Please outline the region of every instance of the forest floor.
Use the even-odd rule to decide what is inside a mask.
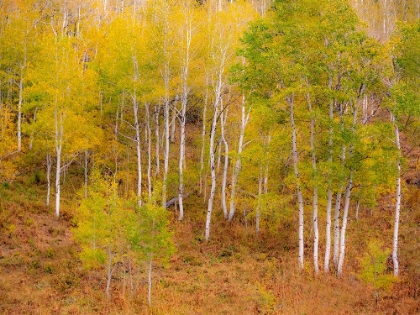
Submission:
[[[71,207],[63,207],[63,215],[57,220],[52,210],[45,207],[39,199],[40,190],[17,184],[13,186],[4,185],[0,188],[2,197],[0,212],[0,314],[253,314],[412,314],[416,314],[420,307],[419,301],[400,294],[401,289],[396,285],[393,292],[380,292],[377,303],[372,289],[360,281],[354,272],[348,271],[341,280],[332,275],[314,275],[309,263],[305,271],[299,275],[296,266],[296,249],[291,247],[290,230],[285,229],[283,233],[263,234],[257,237],[251,226],[246,227],[238,222],[227,223],[216,214],[214,218],[211,242],[203,242],[203,223],[193,216],[187,216],[184,221],[178,222],[174,213],[172,223],[177,251],[167,266],[156,266],[153,273],[152,308],[147,307],[147,280],[145,272],[138,270],[130,283],[127,277],[116,272],[113,281],[111,299],[107,300],[105,293],[106,280],[104,271],[89,272],[84,270],[78,257],[79,249],[71,234]],[[202,217],[199,210],[195,217]]]

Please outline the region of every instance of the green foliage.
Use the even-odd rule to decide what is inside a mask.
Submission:
[[[358,277],[373,288],[375,291],[382,290],[389,291],[392,287],[395,280],[392,274],[387,273],[387,260],[390,255],[391,251],[387,249],[383,249],[383,245],[381,241],[375,240],[371,240],[368,245],[367,251],[359,260],[361,265],[361,269]]]
[[[111,179],[102,178],[101,174],[95,169],[91,176],[91,183],[87,198],[83,199],[76,215],[77,228],[73,230],[74,236],[81,246],[80,258],[86,269],[113,268],[127,258],[134,258],[134,262],[140,263],[153,259],[165,263],[175,251],[172,239],[172,234],[168,228],[168,213],[165,208],[158,206],[156,198],[158,187],[156,187],[152,200],[139,207],[137,203],[137,198],[126,199],[119,197],[117,184]]]
[[[169,229],[168,223],[169,224],[168,218],[169,212],[163,207],[159,205],[162,203],[157,200],[161,195],[161,185],[156,184],[154,188],[152,199],[148,201],[138,208],[135,213],[132,224],[127,226],[127,238],[129,242],[131,250],[136,254],[138,260],[150,259],[152,257],[164,263],[166,263],[173,253],[175,253],[175,247],[172,240],[173,234]]]

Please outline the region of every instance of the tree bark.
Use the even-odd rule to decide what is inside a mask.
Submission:
[[[228,212],[226,198],[227,173],[228,169],[229,159],[229,150],[228,143],[225,136],[225,126],[227,118],[228,110],[227,108],[223,109],[222,106],[223,108],[222,102],[220,102],[221,109],[221,116],[220,120],[221,124],[221,142],[223,143],[224,149],[224,158],[222,178],[221,195],[221,202],[225,220],[227,217],[228,219]],[[230,216],[228,220],[231,220]]]
[[[241,113],[241,125],[239,138],[238,143],[238,147],[236,160],[235,165],[232,176],[231,191],[230,203],[229,216],[229,222],[233,219],[234,214],[236,210],[236,188],[242,164],[241,157],[245,132],[245,128],[248,122],[250,112],[246,113],[245,104],[245,96],[242,96]]]
[[[84,197],[87,198],[88,192],[88,182],[89,164],[89,150],[85,150],[84,159]]]
[[[298,214],[299,218],[298,237],[298,242],[299,246],[298,253],[298,265],[299,271],[302,271],[304,267],[304,210],[303,197],[301,189],[300,180],[300,174],[298,168],[298,161],[297,140],[296,129],[294,115],[294,99],[293,95],[286,98],[290,108],[290,119],[292,135],[292,146],[293,166],[296,179],[296,183],[298,203],[298,207],[299,211]]]
[[[200,194],[204,193],[203,192],[204,186],[205,186],[203,182],[204,180],[204,165],[205,149],[205,145],[206,125],[206,120],[208,97],[208,90],[206,87],[206,92],[204,102],[203,114],[202,119],[202,141],[200,157]],[[206,86],[208,80],[206,78]]]
[[[112,253],[110,247],[109,245],[107,250],[108,252],[107,272],[107,280],[106,291],[106,295],[108,299],[109,300],[111,296],[110,293],[110,288],[112,277]]]
[[[259,235],[260,233],[260,227],[261,207],[261,199],[263,188],[263,175],[262,164],[260,167],[260,171],[258,179],[258,197],[256,211],[256,223],[255,221],[256,227],[256,234]]]
[[[155,152],[156,166],[155,173],[155,177],[159,175],[160,171],[160,140],[159,142],[160,136],[159,119],[160,107],[158,104],[155,108],[154,116],[155,122],[155,139],[156,143]]]
[[[188,100],[190,89],[188,85],[189,70],[190,56],[190,51],[192,36],[192,26],[190,22],[188,12],[186,17],[185,42],[185,53],[183,62],[182,77],[182,89],[181,104],[180,127],[180,145],[179,168],[179,186],[178,190],[179,202],[179,216],[178,220],[182,220],[184,215],[183,195],[184,193],[184,179],[183,175],[184,167],[186,163],[185,155],[186,145],[186,112]]]
[[[332,178],[331,180],[332,173],[328,177],[327,197],[326,214],[326,245],[324,261],[324,272],[327,273],[329,272],[329,268],[331,251],[331,224],[332,196],[333,198],[332,189]],[[329,165],[330,169],[332,168],[333,156],[333,125],[332,127],[334,117],[333,110],[333,102],[330,102],[329,110],[330,124],[331,124],[329,136]]]
[[[50,204],[51,186],[51,179],[52,161],[51,156],[49,152],[48,151],[46,157],[47,175],[47,192],[46,201],[46,205],[48,208]]]
[[[397,162],[397,169],[396,192],[396,196],[395,213],[394,220],[393,243],[393,247],[392,256],[394,272],[394,276],[397,277],[399,276],[399,270],[398,249],[399,227],[400,216],[401,200],[401,164],[399,156]],[[400,138],[399,133],[399,129],[394,116],[391,112],[391,120],[394,124],[395,140],[396,146],[399,153],[401,152]]]
[[[211,187],[210,194],[208,202],[208,206],[206,220],[205,238],[207,242],[210,237],[210,233],[211,217],[216,187],[215,156],[215,149],[214,147],[218,116],[219,116],[219,108],[221,99],[221,95],[223,84],[222,79],[223,71],[222,67],[219,71],[216,85],[215,94],[215,102],[213,108],[213,116],[211,129],[210,134],[209,152],[210,156]]]
[[[169,90],[169,75],[170,77],[169,61],[165,61],[164,78],[165,95],[164,110],[164,126],[165,138],[164,161],[164,172],[163,176],[162,199],[162,203],[163,207],[166,203],[167,197],[167,179],[169,167],[170,140],[170,122],[169,124],[170,117],[170,113]]]
[[[136,139],[137,162],[137,178],[138,176],[137,185],[137,191],[138,205],[141,206],[142,202],[141,200],[142,196],[142,175],[141,154],[140,127],[138,117],[139,106],[136,98],[136,94],[134,94],[132,99],[133,105],[133,110],[135,127]]]
[[[341,229],[340,242],[340,250],[337,271],[337,277],[341,277],[343,270],[344,259],[345,255],[346,241],[346,229],[347,225],[349,208],[350,204],[350,200],[352,187],[352,181],[353,171],[351,171],[349,177],[348,184],[346,189],[345,202],[343,212],[342,225]]]
[[[341,277],[343,270],[344,259],[345,255],[346,241],[346,229],[347,225],[349,208],[350,204],[352,186],[353,182],[353,166],[350,166],[350,173],[348,178],[348,182],[346,190],[345,201],[343,212],[341,232],[340,239],[340,250],[337,271],[337,277]],[[354,105],[353,112],[353,116],[352,131],[354,135],[355,129],[357,119],[358,105],[358,99]],[[349,150],[349,158],[351,159],[353,155],[354,144],[352,143]]]
[[[55,209],[56,217],[58,218],[60,214],[60,207],[61,185],[61,163],[63,143],[63,118],[61,113],[57,113],[58,109],[55,109],[55,137],[56,159],[56,168],[55,191]]]
[[[148,201],[150,201],[152,197],[152,178],[151,174],[152,170],[152,133],[150,123],[150,107],[149,103],[145,103],[146,119],[146,131],[147,141],[148,165],[147,170],[148,190]]]
[[[318,216],[318,191],[316,174],[317,170],[316,156],[315,147],[315,118],[311,116],[310,125],[310,141],[312,164],[312,169],[314,174],[313,201],[313,227],[314,231],[313,252],[314,270],[317,275],[319,272],[319,263],[318,259],[319,249],[319,239]],[[306,96],[308,105],[308,109],[311,115],[313,114],[311,100],[308,92]]]

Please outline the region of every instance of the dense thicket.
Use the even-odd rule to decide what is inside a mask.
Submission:
[[[164,209],[176,204],[180,220],[197,210],[186,207],[185,200],[193,194],[202,197],[206,205],[206,213],[201,212],[205,240],[210,240],[213,208],[230,221],[243,215],[246,225],[251,219],[258,235],[262,229],[273,230],[284,220],[296,221],[299,270],[305,269],[305,258],[311,251],[314,271],[335,269],[339,277],[343,273],[348,219],[359,220],[362,212],[374,209],[383,196],[392,195],[394,230],[394,239],[385,240],[385,247],[392,248],[394,275],[398,275],[398,244],[403,154],[400,143],[400,130],[412,131],[419,117],[419,25],[402,24],[390,42],[380,43],[391,36],[391,24],[401,15],[406,20],[419,13],[418,4],[407,2],[400,13],[397,7],[377,6],[395,14],[382,17],[383,33],[376,26],[366,29],[347,1],[282,0],[271,2],[174,1],[92,2],[4,1],[0,3],[0,168],[2,182],[12,183],[26,167],[39,170],[38,180],[46,186],[46,204],[50,205],[50,194],[55,193],[55,213],[59,218],[62,195],[74,199],[74,189],[66,186],[66,176],[73,176],[80,185],[77,235],[84,249],[82,257],[89,266],[103,266],[107,268],[108,291],[114,265],[147,260],[151,269],[153,257],[164,258],[172,253]],[[372,11],[356,1],[354,6],[363,18]]]

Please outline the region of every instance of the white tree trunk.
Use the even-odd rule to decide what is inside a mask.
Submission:
[[[332,224],[331,220],[332,200],[333,196],[332,191],[332,182],[331,178],[332,174],[331,174],[328,179],[327,195],[326,216],[326,245],[324,261],[324,272],[327,273],[329,272],[329,267],[331,251],[331,224]],[[331,124],[329,138],[329,167],[332,168],[333,156],[333,128]],[[333,102],[330,102],[329,110],[330,122],[332,124],[334,116],[333,115]]]
[[[22,147],[22,127],[21,129],[22,122],[21,124],[22,118],[22,113],[23,93],[23,74],[24,66],[22,66],[21,69],[20,77],[19,82],[19,99],[18,104],[17,123],[17,151],[21,153]]]
[[[185,53],[183,62],[182,77],[182,89],[181,106],[180,129],[180,146],[179,169],[179,187],[178,191],[179,211],[179,216],[178,220],[182,220],[184,215],[183,197],[184,191],[184,187],[183,168],[186,163],[185,154],[186,146],[185,142],[186,136],[185,131],[186,133],[186,112],[188,100],[190,89],[188,85],[189,70],[190,56],[190,51],[192,36],[192,25],[190,19],[189,10],[185,16],[186,27],[185,32]]]
[[[17,114],[17,138],[18,144],[17,142],[18,147],[17,148],[18,152],[21,152],[22,148],[22,116],[23,94],[23,78],[24,74],[23,74],[26,67],[27,61],[27,40],[28,30],[26,29],[24,38],[23,47],[23,58],[22,63],[20,68],[19,87],[18,113]]]
[[[298,265],[299,271],[302,271],[304,267],[304,210],[303,197],[301,189],[300,180],[300,176],[298,168],[298,159],[297,142],[296,129],[294,117],[294,97],[290,95],[287,99],[290,109],[290,120],[292,132],[292,146],[293,164],[296,181],[297,193],[299,213],[298,241],[299,246],[298,253]]]
[[[239,176],[241,169],[241,156],[243,148],[243,144],[245,132],[245,128],[248,122],[250,112],[246,113],[245,104],[245,98],[246,97],[242,96],[241,113],[241,125],[238,146],[236,161],[235,166],[233,170],[231,188],[230,206],[229,213],[229,222],[233,219],[234,214],[236,210],[236,188]]]
[[[152,139],[150,121],[150,107],[149,103],[145,103],[146,119],[146,128],[147,144],[148,150],[147,148],[148,158],[147,178],[148,182],[148,201],[150,201],[152,197],[152,178],[151,174],[152,170]]]
[[[87,150],[85,150],[84,159],[84,197],[87,198],[88,192],[88,181],[89,163],[89,151]]]
[[[312,164],[312,168],[315,176],[314,180],[313,195],[313,228],[314,232],[313,251],[314,270],[317,275],[319,272],[319,263],[318,259],[319,251],[319,239],[318,216],[318,189],[316,181],[317,164],[316,163],[315,140],[315,118],[311,117],[310,126],[310,141]],[[306,97],[307,99],[309,112],[312,114],[312,107],[310,97],[308,93]]]
[[[399,226],[400,217],[401,197],[401,170],[400,157],[397,160],[397,170],[396,193],[395,215],[394,220],[393,244],[392,259],[393,260],[394,276],[398,278],[399,274],[398,248]],[[399,133],[399,129],[394,116],[391,112],[391,120],[394,124],[395,138],[396,146],[399,152],[401,152],[400,138]]]
[[[61,173],[61,153],[62,149],[59,145],[56,149],[57,160],[56,163],[56,171],[55,190],[55,209],[56,217],[58,218],[60,214],[60,203],[61,187],[60,183],[61,177],[60,179]]]
[[[208,89],[206,89],[206,93],[205,95],[203,112],[202,121],[202,139],[200,158],[200,194],[204,193],[203,192],[204,186],[205,186],[203,182],[204,180],[204,166],[205,146],[206,125],[207,102],[208,104]],[[206,78],[206,82],[207,84],[207,80]]]
[[[269,165],[268,158],[269,146],[271,141],[271,137],[272,136],[268,135],[266,145],[266,159],[267,157],[265,168],[265,173],[263,183],[263,188],[264,194],[267,194],[268,192],[268,188],[269,170]]]
[[[155,176],[158,176],[160,172],[160,140],[159,142],[160,136],[159,119],[160,107],[158,104],[155,108],[154,116],[155,122],[155,139],[156,143],[155,152],[156,165]]]
[[[348,182],[346,190],[344,207],[343,211],[341,232],[340,237],[340,250],[337,271],[337,275],[339,278],[342,274],[345,255],[346,241],[346,229],[347,225],[349,208],[350,204],[351,194],[353,179],[353,170],[350,166],[350,173],[348,178]],[[358,103],[357,101],[353,110],[353,117],[352,132],[355,133],[355,128],[357,119]],[[353,150],[354,146],[352,143],[349,150],[349,158],[351,159],[353,155]]]
[[[334,214],[334,237],[333,258],[333,263],[336,268],[338,267],[339,252],[340,238],[340,213],[341,203],[342,191],[341,188],[339,192],[337,192],[335,205]]]
[[[140,127],[138,117],[139,106],[135,95],[134,94],[133,99],[133,110],[135,127],[136,139],[137,162],[137,174],[138,178],[137,183],[137,193],[138,203],[140,207],[142,203],[141,199],[142,197],[142,175],[141,154]]]
[[[60,206],[61,184],[61,163],[63,143],[63,113],[58,113],[58,109],[56,109],[54,115],[55,113],[55,138],[56,160],[56,168],[55,191],[55,209],[56,217],[58,218],[60,214]]]
[[[170,138],[170,142],[173,143],[175,142],[175,140],[176,127],[177,113],[178,111],[176,107],[176,102],[174,102],[173,108],[171,114],[172,112],[172,117],[170,125],[171,127]]]
[[[179,215],[178,220],[182,220],[184,215],[183,199],[184,187],[184,183],[183,170],[185,162],[185,137],[186,111],[188,95],[188,87],[183,87],[185,88],[183,96],[180,120],[180,135],[179,170],[179,184],[178,193],[179,211]]]
[[[334,213],[334,238],[333,259],[333,264],[337,270],[339,257],[340,237],[340,212],[342,195],[343,191],[343,187],[341,187],[337,193],[336,198]],[[343,165],[345,160],[346,154],[346,148],[344,145],[342,148],[341,162]]]
[[[47,175],[47,194],[46,201],[46,205],[48,208],[50,204],[51,186],[51,179],[52,161],[51,156],[49,152],[48,151],[46,157]]]
[[[108,246],[107,252],[108,252],[107,271],[107,276],[106,295],[109,300],[110,298],[110,289],[112,277],[112,257],[113,257],[110,246]]]
[[[228,143],[225,136],[225,126],[227,118],[228,110],[222,108],[222,102],[220,102],[221,109],[221,116],[220,120],[221,124],[221,142],[223,143],[224,147],[224,158],[222,178],[221,195],[221,202],[224,215],[224,218],[228,218],[228,212],[226,198],[227,173],[228,169],[229,159],[229,152]]]
[[[163,176],[162,199],[162,205],[165,206],[167,198],[167,179],[169,167],[170,142],[170,113],[169,90],[169,79],[170,73],[169,66],[169,62],[166,62],[164,72],[165,99],[164,110],[164,126],[165,138],[164,161],[164,172]]]
[[[208,241],[210,236],[211,215],[212,213],[214,199],[216,187],[215,152],[215,138],[217,125],[217,121],[219,114],[219,105],[221,96],[222,86],[222,75],[224,71],[220,70],[216,87],[215,96],[215,103],[213,107],[213,117],[211,129],[210,134],[210,141],[209,146],[210,162],[211,184],[210,197],[209,195],[207,214],[206,218],[205,237],[206,241]]]
[[[345,254],[346,242],[346,229],[347,225],[349,208],[350,204],[352,185],[352,177],[353,173],[351,170],[349,177],[347,188],[346,187],[345,202],[343,212],[341,232],[340,239],[340,250],[337,271],[337,275],[339,278],[342,274]]]
[[[257,202],[256,213],[256,234],[259,235],[260,233],[260,227],[261,207],[261,199],[263,187],[263,174],[262,166],[260,166],[260,173],[258,179],[258,194],[257,198],[258,198]]]

